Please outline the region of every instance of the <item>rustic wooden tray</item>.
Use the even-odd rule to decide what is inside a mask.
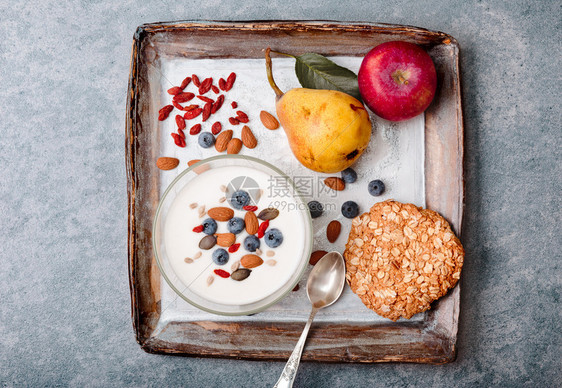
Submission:
[[[154,162],[157,156],[154,120],[154,110],[150,108],[147,62],[156,52],[161,56],[182,56],[194,58],[263,58],[262,48],[269,46],[281,51],[296,53],[313,52],[331,56],[364,56],[374,45],[391,40],[403,40],[419,44],[427,50],[435,62],[439,83],[436,98],[425,114],[425,198],[427,207],[439,212],[449,220],[456,231],[460,233],[463,209],[463,131],[459,71],[459,47],[455,39],[444,33],[406,26],[365,23],[307,22],[173,22],[142,25],[134,35],[128,95],[126,139],[128,191],[128,256],[133,325],[138,343],[146,352],[269,360],[283,360],[288,358],[304,326],[304,322],[272,322],[212,321],[172,322],[156,331],[161,315],[161,277],[153,254],[151,236],[152,223],[159,199],[159,172]],[[390,361],[444,363],[455,360],[460,290],[458,285],[448,295],[437,302],[421,321],[378,322],[374,324],[348,322],[319,322],[312,327],[302,360],[341,362],[386,362]]]

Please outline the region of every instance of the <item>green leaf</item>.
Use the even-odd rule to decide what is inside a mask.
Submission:
[[[349,69],[340,66],[323,56],[315,53],[306,53],[296,58],[295,71],[300,83],[304,88],[337,90],[351,95],[361,101],[361,97],[359,92],[357,75]]]

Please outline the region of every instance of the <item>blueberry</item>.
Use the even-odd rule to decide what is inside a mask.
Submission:
[[[250,198],[249,194],[245,191],[241,190],[234,192],[230,198],[229,199],[229,204],[236,209],[240,210],[250,202]]]
[[[354,183],[357,179],[357,174],[351,167],[346,169],[341,172],[341,176],[345,183]]]
[[[374,196],[379,196],[383,194],[385,190],[385,186],[383,182],[380,180],[374,180],[368,183],[368,190],[371,195]]]
[[[218,265],[222,265],[226,264],[229,260],[229,254],[225,249],[219,248],[213,252],[212,257],[213,261]]]
[[[209,148],[213,146],[215,142],[215,139],[213,135],[209,132],[203,132],[199,135],[198,140],[198,142],[201,147],[205,148]]]
[[[237,234],[243,231],[245,227],[245,224],[244,219],[237,217],[233,217],[228,221],[227,225],[228,231],[234,234]]]
[[[250,252],[255,252],[260,246],[260,241],[257,237],[253,235],[248,235],[245,239],[243,244],[245,249]]]
[[[355,218],[359,213],[359,208],[357,204],[353,201],[347,201],[342,205],[341,210],[342,213],[344,217],[349,218]]]
[[[214,234],[217,230],[217,225],[216,221],[210,218],[206,219],[205,219],[202,224],[203,228],[203,232],[208,235],[210,235]]]
[[[272,228],[267,230],[264,236],[264,240],[267,246],[271,248],[275,248],[279,246],[280,246],[283,241],[283,236],[280,230],[275,228]]]
[[[308,207],[312,218],[317,218],[321,216],[323,212],[323,206],[320,202],[316,201],[311,201],[308,203]]]

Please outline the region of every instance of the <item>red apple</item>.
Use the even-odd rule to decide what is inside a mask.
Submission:
[[[391,41],[379,45],[372,49],[363,60],[358,75],[359,89],[365,103],[372,111],[382,118],[393,121],[407,120],[420,114],[429,106],[435,94],[437,81],[434,63],[428,54],[419,46],[411,43],[399,41]]]

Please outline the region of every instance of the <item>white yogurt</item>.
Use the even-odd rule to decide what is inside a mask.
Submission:
[[[287,283],[295,272],[303,253],[305,241],[305,226],[306,219],[301,209],[297,209],[298,203],[289,192],[279,185],[279,180],[264,172],[248,167],[228,166],[211,169],[194,178],[178,193],[171,206],[164,224],[163,237],[166,253],[174,271],[185,287],[205,299],[218,303],[233,305],[243,305],[258,301],[270,295]],[[232,264],[251,252],[245,251],[243,242],[248,233],[244,231],[236,235],[236,243],[242,244],[237,252],[229,253],[229,261],[224,265],[216,265],[212,259],[212,254],[217,248],[229,249],[216,245],[209,250],[201,250],[198,245],[205,234],[192,232],[193,228],[201,224],[208,216],[199,217],[199,207],[204,206],[206,210],[219,206],[231,207],[227,201],[220,203],[220,198],[226,195],[221,189],[221,185],[227,186],[235,177],[246,176],[252,178],[264,192],[257,202],[258,209],[255,214],[268,207],[276,207],[279,211],[279,216],[270,221],[269,228],[277,228],[283,233],[283,242],[278,248],[269,248],[262,237],[260,241],[261,258],[265,261],[260,267],[253,268],[249,277],[241,281],[221,277],[214,274],[214,269],[222,269],[230,273]],[[227,222],[217,222],[217,233],[228,233]],[[236,217],[244,218],[246,211],[233,209]],[[200,251],[202,255],[191,263],[185,263],[185,258],[195,258]],[[277,263],[272,266],[266,263],[272,259]],[[213,276],[213,281],[209,286],[208,281],[209,276]],[[265,255],[269,251],[275,252],[273,256]],[[253,190],[242,187],[253,195]],[[190,205],[195,203],[198,207],[192,208]]]

